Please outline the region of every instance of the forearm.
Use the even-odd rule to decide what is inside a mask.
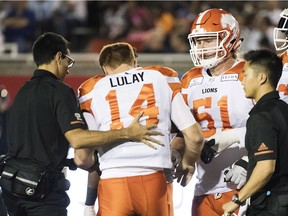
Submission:
[[[187,163],[191,165],[192,165],[197,161],[199,160],[201,152],[203,147],[204,141],[202,130],[199,124],[197,122],[189,127],[183,130],[182,133],[184,137],[185,143],[185,151],[183,156],[183,160]]]
[[[112,144],[116,142],[121,142],[126,140],[130,137],[128,136],[129,132],[130,131],[126,128],[123,129],[116,130],[110,131],[91,131],[79,129],[76,129],[66,132],[65,135],[68,140],[69,141],[71,146],[75,149],[88,148],[95,147],[99,147],[103,145]]]
[[[265,186],[270,179],[273,174],[275,167],[275,160],[268,160],[266,161],[262,161],[258,162],[245,186],[242,188],[238,194],[240,202],[241,201],[243,201],[250,197],[258,191]]]

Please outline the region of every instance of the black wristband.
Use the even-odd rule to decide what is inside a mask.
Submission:
[[[248,164],[248,162],[242,159],[239,160],[234,164],[240,166],[246,170],[247,170]]]
[[[238,205],[241,206],[243,206],[245,203],[245,201],[241,202],[239,199],[238,194],[234,194],[232,197],[232,202],[233,202]]]
[[[95,188],[88,187],[87,189],[86,198],[85,205],[90,206],[94,205],[96,201],[97,197],[97,189]]]

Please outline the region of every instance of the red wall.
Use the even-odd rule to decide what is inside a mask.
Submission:
[[[30,80],[31,76],[23,76],[19,75],[15,76],[9,75],[0,75],[0,84],[4,85],[7,89],[9,93],[11,101],[11,103],[12,103],[15,96],[20,88],[26,81]],[[76,95],[77,88],[79,87],[82,82],[91,77],[92,76],[66,76],[64,82],[71,86],[74,90]]]

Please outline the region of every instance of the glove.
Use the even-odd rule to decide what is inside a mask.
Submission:
[[[247,172],[247,168],[248,162],[244,160],[247,158],[243,158],[239,160],[238,160],[227,169],[224,171],[225,177],[224,181],[227,182],[231,182],[237,185],[237,187],[236,187],[238,190],[242,188],[246,182]]]
[[[166,178],[167,183],[172,183],[175,177],[175,171],[177,167],[181,161],[181,156],[179,152],[175,150],[172,150],[171,153],[171,160],[173,165],[171,169],[164,169],[164,174]]]
[[[95,212],[94,205],[90,206],[85,205],[84,208],[84,216],[94,216],[97,214]]]
[[[215,139],[209,139],[211,140],[206,140],[204,144],[204,146],[201,152],[201,156],[200,156],[202,161],[206,164],[210,163],[214,157],[217,153],[217,151],[212,148],[215,144]]]

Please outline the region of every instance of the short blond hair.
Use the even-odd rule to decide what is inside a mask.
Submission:
[[[135,53],[133,48],[129,43],[123,42],[119,42],[110,44],[104,46],[100,52],[99,59],[99,64],[101,67],[104,66],[109,66],[112,68],[116,68],[122,64],[134,65],[133,64],[133,63],[136,57],[135,58]]]

